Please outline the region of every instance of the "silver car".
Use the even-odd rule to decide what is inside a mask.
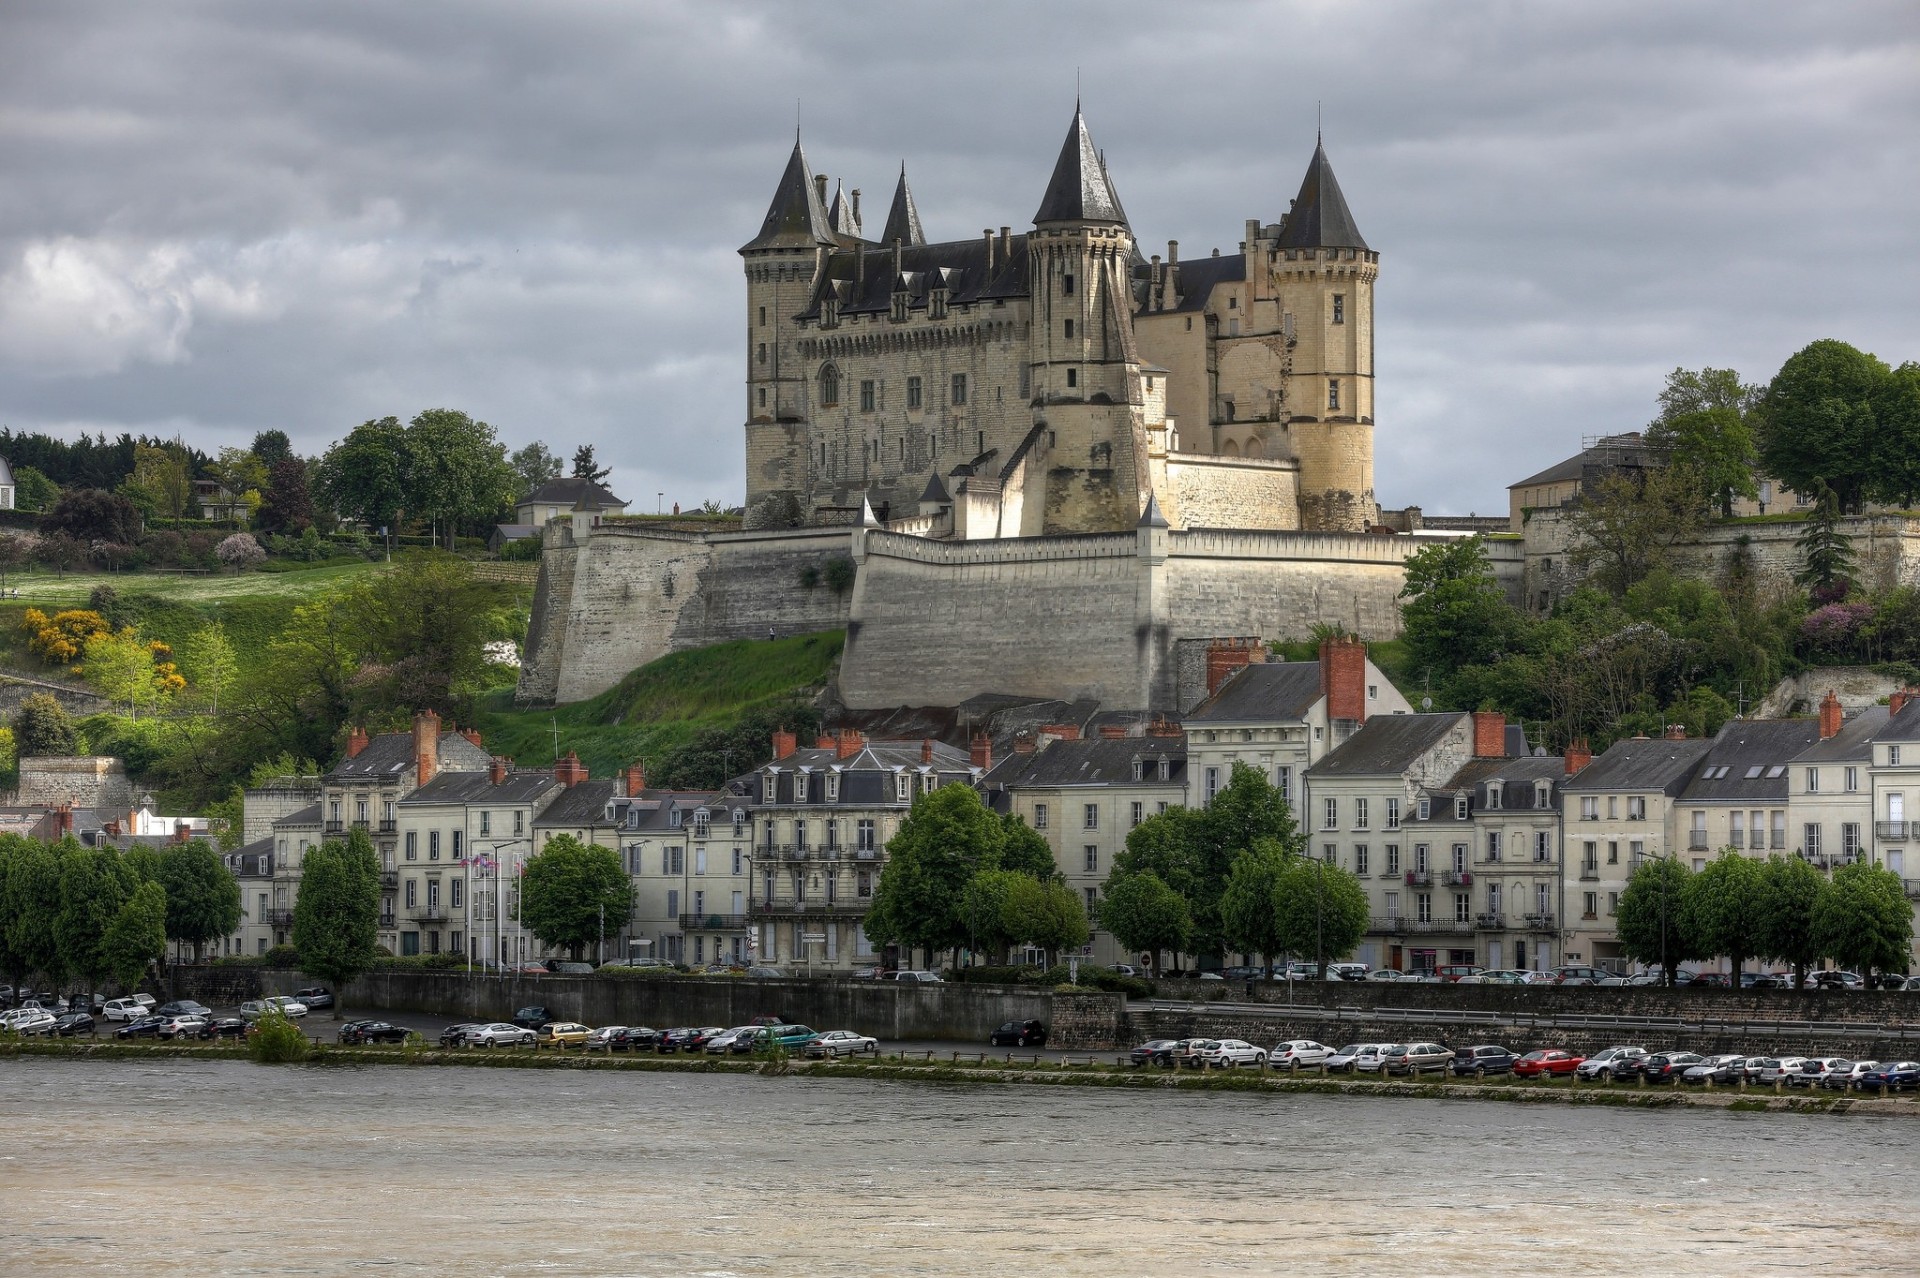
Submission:
[[[470,1046],[484,1047],[530,1045],[536,1042],[537,1036],[535,1031],[508,1023],[489,1023],[470,1027],[466,1035],[466,1043]]]
[[[1455,1058],[1455,1052],[1444,1045],[1430,1042],[1416,1042],[1383,1054],[1383,1072],[1391,1074],[1404,1074],[1415,1076],[1427,1072],[1445,1072]]]
[[[1611,1081],[1622,1073],[1637,1071],[1638,1063],[1648,1056],[1648,1050],[1640,1046],[1618,1046],[1607,1048],[1583,1061],[1576,1069],[1576,1076],[1583,1081]]]

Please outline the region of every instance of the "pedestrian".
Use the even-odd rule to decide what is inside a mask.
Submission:
[[[775,640],[775,630],[773,627],[769,627],[767,638],[770,642]]]

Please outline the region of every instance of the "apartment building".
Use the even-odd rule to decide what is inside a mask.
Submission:
[[[1758,858],[1795,850],[1789,840],[1788,817],[1792,759],[1819,741],[1818,723],[1813,720],[1735,720],[1728,722],[1714,738],[1675,804],[1677,835],[1685,838],[1685,857],[1696,872],[1725,849],[1736,849]]]
[[[1886,728],[1889,718],[1887,706],[1870,706],[1847,720],[1835,695],[1830,690],[1819,707],[1818,739],[1793,757],[1789,768],[1788,831],[1794,850],[1817,867],[1826,871],[1870,854],[1874,805],[1871,774],[1874,738]]]
[[[1083,900],[1095,925],[1088,952],[1097,963],[1131,962],[1135,957],[1096,925],[1099,895],[1116,857],[1125,850],[1127,835],[1149,817],[1188,803],[1189,781],[1185,739],[1175,725],[1155,720],[1143,736],[1131,736],[1118,729],[1103,730],[1099,737],[1080,740],[1071,728],[1045,727],[1035,737],[1016,741],[1015,753],[995,765],[985,738],[975,738],[971,764],[983,771],[981,785],[986,802],[996,811],[1012,813],[1047,840],[1060,872]]]
[[[1920,694],[1904,689],[1890,697],[1887,721],[1872,737],[1870,766],[1872,840],[1870,848],[1873,861],[1906,879],[1906,859],[1920,839],[1920,811],[1909,817],[1908,812],[1920,807],[1920,715]],[[1911,899],[1920,880],[1908,880]]]
[[[1683,854],[1676,803],[1714,743],[1709,740],[1662,737],[1617,741],[1597,758],[1590,758],[1582,746],[1568,752],[1565,778],[1559,788],[1564,849],[1565,917],[1559,922],[1563,961],[1625,970],[1626,962],[1615,933],[1618,900],[1634,867],[1645,857]]]

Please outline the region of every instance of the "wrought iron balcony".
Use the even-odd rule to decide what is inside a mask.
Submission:
[[[323,823],[323,833],[329,835],[337,835],[345,832],[346,822],[338,820],[328,820]]]
[[[1380,935],[1396,935],[1403,934],[1406,929],[1406,921],[1398,916],[1386,916],[1382,917],[1370,918],[1367,931],[1371,934]]]
[[[1470,886],[1472,882],[1471,872],[1464,870],[1449,870],[1443,873],[1443,880],[1445,884],[1453,886]]]
[[[1579,877],[1581,881],[1597,881],[1599,877],[1597,863],[1582,863]]]
[[[408,907],[406,912],[409,919],[418,922],[448,922],[449,915],[446,907],[436,904],[431,905]]]
[[[1920,900],[1920,879],[1904,879],[1905,894],[1909,899]]]
[[[1475,916],[1475,927],[1480,930],[1504,930],[1506,926],[1504,914],[1497,912],[1483,912]]]
[[[397,821],[393,819],[386,819],[379,822],[377,828],[378,833],[382,835],[392,835],[396,833],[397,827]]]
[[[867,899],[857,898],[851,901],[802,901],[780,900],[754,903],[752,917],[797,917],[831,919],[861,919],[867,914]]]
[[[1431,871],[1409,870],[1404,874],[1404,881],[1407,886],[1420,887],[1432,886],[1433,878]]]
[[[380,881],[382,889],[393,890],[398,888],[398,870],[383,870],[380,875]]]
[[[880,854],[877,849],[869,848],[861,848],[855,850],[853,854],[855,860],[868,861],[878,860]]]
[[[1710,844],[1707,834],[1703,831],[1690,831],[1688,847],[1689,851],[1703,851],[1710,850]]]
[[[1903,820],[1891,821],[1879,821],[1875,823],[1875,833],[1878,838],[1893,840],[1904,840],[1911,836],[1909,832],[1913,824]]]
[[[1555,929],[1555,915],[1551,913],[1534,913],[1525,916],[1527,929],[1535,931],[1550,931]]]
[[[268,925],[276,928],[289,927],[293,924],[294,912],[290,909],[273,909],[266,912],[264,922]]]
[[[682,912],[679,916],[679,925],[683,931],[691,930],[710,931],[742,931],[750,927],[751,915],[742,913],[688,912]]]
[[[390,913],[386,913],[378,916],[378,920],[377,927],[384,929],[392,929],[396,924],[396,919],[394,914]]]

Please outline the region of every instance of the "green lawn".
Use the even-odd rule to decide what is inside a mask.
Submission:
[[[143,572],[58,574],[41,571],[7,573],[6,584],[8,602],[45,609],[84,606],[97,586],[108,586],[123,594],[157,595],[178,603],[209,604],[238,599],[277,598],[300,599],[343,586],[365,573],[382,570],[385,564],[365,563],[281,572],[193,575]]]

